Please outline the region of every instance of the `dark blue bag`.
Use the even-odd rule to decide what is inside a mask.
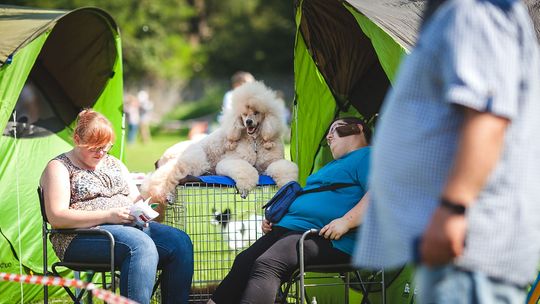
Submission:
[[[289,207],[296,198],[302,191],[302,188],[299,183],[295,181],[291,181],[286,184],[277,191],[276,194],[261,208],[266,208],[265,213],[265,218],[269,221],[273,223],[277,223],[287,212]]]
[[[303,190],[299,183],[295,181],[291,181],[280,188],[276,193],[262,208],[266,208],[265,213],[265,218],[272,223],[276,223],[287,213],[290,206],[298,196],[309,193],[331,190],[357,185],[358,184],[346,183],[339,183],[328,185],[313,189]]]

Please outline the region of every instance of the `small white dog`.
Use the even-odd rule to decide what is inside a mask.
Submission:
[[[276,97],[275,93],[261,82],[244,83],[232,92],[232,107],[224,113],[222,126],[218,129],[199,141],[191,144],[180,153],[177,157],[165,162],[152,174],[148,177],[141,187],[141,191],[144,197],[152,197],[153,201],[166,202],[167,194],[175,189],[179,181],[189,175],[217,174],[231,177],[234,181],[243,198],[257,185],[259,173],[271,176],[279,187],[298,178],[298,168],[296,164],[284,159],[284,148],[281,140],[285,130],[284,117],[284,103]]]
[[[221,213],[215,213],[215,219],[211,222],[214,224],[219,224],[223,233],[224,239],[228,244],[229,248],[234,250],[244,248],[255,241],[263,235],[261,228],[263,217],[259,215],[253,214],[247,219],[239,221],[231,221],[231,210],[227,208]]]

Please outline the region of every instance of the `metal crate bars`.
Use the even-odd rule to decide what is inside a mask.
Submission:
[[[231,181],[227,183],[217,183],[212,179],[205,179],[199,182],[187,182],[177,187],[177,200],[167,208],[164,223],[182,229],[191,237],[194,247],[194,274],[190,299],[190,303],[206,303],[214,290],[230,269],[235,257],[263,234],[260,227],[264,212],[261,207],[272,197],[277,190],[272,181],[262,177],[257,187],[250,192],[246,199],[242,199]]]

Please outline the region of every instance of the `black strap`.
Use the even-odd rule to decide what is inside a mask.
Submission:
[[[322,187],[307,190],[303,190],[296,195],[298,196],[309,193],[319,192],[331,190],[335,190],[341,188],[355,186],[358,184],[350,183],[336,183],[328,185],[324,186],[320,186]]]

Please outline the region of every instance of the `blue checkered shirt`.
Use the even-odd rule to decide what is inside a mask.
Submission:
[[[358,240],[355,255],[355,264],[371,267],[397,266],[413,260],[413,240],[422,235],[437,205],[456,152],[463,115],[459,105],[510,119],[511,123],[507,129],[501,157],[474,204],[467,212],[468,227],[465,252],[456,262],[459,266],[516,284],[525,284],[534,278],[540,258],[540,64],[536,37],[526,7],[518,1],[472,0],[450,0],[443,4],[425,25],[415,48],[402,64],[394,87],[384,104],[372,151],[372,174],[370,178],[371,200]]]

